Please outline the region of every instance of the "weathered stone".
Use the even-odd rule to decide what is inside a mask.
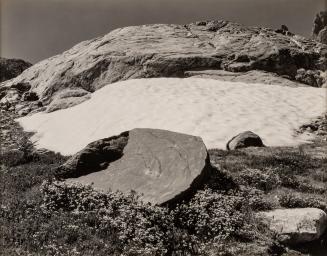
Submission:
[[[103,160],[103,157],[107,158],[111,156],[112,147],[109,147],[109,153],[103,153],[99,148],[107,144],[102,141],[95,142],[96,147],[90,145],[71,159],[65,166],[74,166],[75,171],[69,173],[78,173],[80,177],[74,179],[68,179],[68,182],[80,182],[86,184],[92,184],[95,188],[103,190],[119,190],[123,192],[128,193],[133,190],[141,194],[141,199],[147,202],[158,204],[167,204],[179,202],[187,198],[199,188],[208,180],[214,169],[211,167],[208,154],[205,146],[201,138],[183,134],[168,131],[152,129],[133,129],[128,134],[128,139],[127,144],[123,147],[119,147],[119,151],[111,161]],[[81,169],[91,173],[83,176],[80,176]],[[87,160],[82,160],[83,164],[75,164],[80,163],[80,159],[84,154]],[[107,163],[103,165],[105,169],[101,170],[100,164]],[[114,141],[110,137],[107,142]],[[92,166],[84,167],[90,163],[92,163]]]
[[[69,108],[73,106],[77,105],[87,100],[91,97],[90,93],[80,88],[75,88],[77,89],[68,89],[61,91],[54,96],[53,99],[46,109],[46,112],[52,112],[57,110]]]
[[[316,119],[302,125],[297,131],[299,133],[313,133],[320,138],[327,141],[327,113],[326,113],[322,115],[316,118]]]
[[[8,108],[12,107],[13,109],[22,101],[29,101],[33,100],[38,99],[38,96],[34,93],[29,91],[31,87],[32,86],[28,83],[24,82],[21,82],[13,84],[10,86],[6,86],[2,83],[0,87],[0,105],[4,105]]]
[[[82,97],[90,94],[89,92],[81,88],[75,88],[73,89],[69,89],[63,90],[56,94],[55,97],[61,99],[75,97]]]
[[[17,103],[20,99],[21,97],[19,93],[15,90],[11,90],[13,89],[6,91],[6,95],[1,98],[0,103],[3,104],[8,104],[12,105],[13,103]]]
[[[2,82],[13,78],[21,74],[25,69],[29,68],[29,67],[33,65],[29,63],[22,60],[16,59],[12,59],[0,58],[0,82]]]
[[[294,34],[290,32],[287,26],[285,25],[281,25],[281,28],[274,31],[277,33],[278,33],[288,36],[293,36]]]
[[[20,116],[24,116],[30,113],[31,112],[41,108],[42,106],[42,102],[38,101],[21,101],[14,105],[15,107],[15,112]]]
[[[199,71],[185,71],[184,75],[187,77],[202,78],[207,78],[225,81],[237,82],[250,83],[261,83],[267,85],[276,85],[292,87],[296,87],[307,86],[306,84],[301,83],[284,78],[273,73],[263,71],[253,70],[246,72],[231,72],[223,70],[203,70]]]
[[[32,86],[31,90],[37,94],[45,105],[49,104],[58,92],[68,88],[81,88],[89,92],[93,92],[107,84],[118,81],[136,78],[161,77],[184,77],[184,71],[209,70],[225,70],[233,72],[244,72],[252,70],[259,70],[274,73],[294,80],[298,70],[302,68],[306,70],[327,70],[327,46],[300,36],[286,36],[271,29],[254,27],[247,27],[234,23],[220,20],[214,21],[198,22],[186,25],[172,25],[158,24],[128,27],[117,29],[102,37],[80,43],[64,53],[38,63],[16,78],[6,82],[5,86],[9,86],[23,82],[28,82]]]
[[[125,132],[117,136],[114,136],[96,141],[89,144],[82,150],[70,158],[64,165],[60,167],[58,175],[60,177],[66,178],[67,177],[77,177],[102,170],[106,168],[110,163],[122,157],[124,149],[128,142],[129,132]]]
[[[317,38],[321,30],[323,30],[327,25],[327,11],[320,11],[316,16],[314,21],[313,32],[313,38]]]
[[[245,131],[247,132],[243,132],[235,136],[229,141],[228,142],[226,146],[227,150],[233,150],[241,148],[252,147],[263,147],[264,145],[260,137],[254,133],[250,131]]]
[[[47,114],[48,113],[53,112],[58,110],[63,109],[69,108],[79,104],[89,99],[90,99],[91,96],[90,95],[86,95],[82,97],[76,97],[60,98],[56,98],[50,103],[46,109]]]
[[[320,87],[323,85],[324,81],[324,79],[322,75],[322,72],[318,70],[311,70],[299,69],[298,71],[297,69],[297,74],[295,77],[296,81],[310,85],[314,87]]]
[[[327,44],[327,27],[326,27],[320,31],[317,37],[317,40],[322,43],[325,44]]]
[[[24,116],[30,113],[31,112],[31,108],[29,106],[25,106],[27,107],[21,108],[21,109],[17,111],[17,114],[20,116]]]
[[[287,244],[296,244],[308,242],[316,240],[325,232],[327,225],[327,216],[325,212],[319,209],[315,208],[297,208],[293,209],[279,209],[266,212],[260,212],[258,216],[261,216],[268,221],[269,226],[271,230],[277,233],[277,236],[280,241]]]

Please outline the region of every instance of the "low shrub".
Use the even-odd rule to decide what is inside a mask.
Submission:
[[[318,208],[327,212],[327,206],[326,202],[322,201],[322,200],[312,196],[307,196],[303,194],[291,193],[284,193],[286,194],[282,194],[279,198],[279,201],[280,205],[286,208],[304,208],[309,207]]]
[[[63,212],[74,214],[79,219],[83,216],[93,216],[88,222],[87,226],[94,228],[96,236],[104,240],[109,240],[110,244],[114,244],[117,252],[123,255],[194,255],[202,253],[208,242],[213,242],[216,246],[235,239],[239,241],[252,241],[258,234],[248,201],[243,195],[229,190],[229,194],[224,194],[208,189],[197,192],[189,202],[178,205],[175,209],[169,210],[165,208],[148,204],[141,202],[136,194],[132,192],[129,196],[116,192],[103,193],[95,191],[91,186],[85,186],[78,184],[68,184],[56,181],[52,182],[43,182],[41,188],[43,196],[42,211],[49,216]]]
[[[274,208],[273,202],[267,198],[265,193],[261,190],[255,189],[257,188],[245,187],[241,187],[240,191],[237,193],[241,193],[243,197],[247,199],[249,206],[253,211],[261,211],[270,210]]]
[[[173,222],[169,214],[167,209],[142,203],[136,195],[132,193],[127,196],[119,192],[114,192],[103,193],[95,191],[91,186],[85,186],[78,184],[68,184],[56,181],[54,182],[44,182],[41,187],[43,198],[42,209],[50,215],[54,212],[66,211],[71,212],[78,216],[85,214],[89,215],[94,214],[94,219],[92,224],[97,230],[97,235],[103,239],[110,238],[115,244],[117,248],[121,248],[122,252],[128,255],[160,255],[165,254],[170,243],[173,230]]]
[[[238,184],[240,184],[250,186],[261,190],[267,192],[278,187],[281,183],[281,181],[279,175],[271,168],[266,168],[261,170],[257,169],[247,168],[237,174],[238,175],[234,178],[236,179]]]
[[[205,189],[207,190],[199,191],[189,203],[179,205],[174,211],[175,226],[187,229],[192,234],[199,238],[200,241],[207,241],[211,239],[215,239],[223,241],[232,237],[247,240],[251,240],[255,235],[253,231],[255,226],[251,223],[252,217],[248,202],[242,195],[227,195],[215,192],[210,189]]]

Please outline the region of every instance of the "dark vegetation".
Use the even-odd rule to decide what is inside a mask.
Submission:
[[[11,79],[17,76],[22,73],[25,69],[26,69],[33,65],[32,64],[22,60],[18,59],[9,59],[0,57],[0,82],[7,81],[5,80]]]
[[[197,192],[189,202],[185,202],[172,209],[146,204],[139,201],[136,194],[125,195],[115,192],[100,193],[88,186],[69,184],[56,180],[57,169],[68,159],[60,155],[46,151],[36,151],[20,128],[13,121],[11,130],[22,143],[18,150],[1,151],[0,158],[1,167],[0,174],[1,203],[0,216],[1,233],[0,255],[227,255],[294,255],[275,241],[274,236],[256,216],[257,211],[281,207],[317,207],[326,211],[326,189],[323,182],[327,180],[327,158],[314,158],[307,148],[298,149],[292,148],[252,148],[234,151],[210,150],[211,162],[219,171],[207,185],[205,189]]]

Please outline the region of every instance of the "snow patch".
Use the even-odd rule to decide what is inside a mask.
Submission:
[[[320,88],[304,87],[293,88],[276,85],[254,84],[221,81],[209,79],[191,78],[182,79],[174,78],[154,78],[131,80],[110,84],[92,94],[91,99],[77,106],[51,113],[39,113],[17,119],[26,131],[35,132],[32,141],[36,143],[36,148],[46,148],[67,155],[74,154],[86,146],[90,142],[136,128],[157,128],[194,135],[201,136],[208,148],[224,148],[229,139],[240,132],[250,130],[258,134],[267,146],[293,146],[308,141],[309,137],[299,137],[294,135],[294,130],[307,121],[322,114],[326,108],[325,89]]]

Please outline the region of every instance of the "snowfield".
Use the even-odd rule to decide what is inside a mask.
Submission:
[[[201,136],[208,148],[225,148],[227,141],[232,137],[242,131],[250,130],[258,134],[267,146],[294,146],[309,140],[309,135],[301,136],[295,136],[294,130],[304,123],[322,114],[326,108],[326,89],[307,87],[290,88],[276,85],[250,84],[195,78],[180,79],[176,78],[153,78],[145,79],[131,80],[110,84],[95,92],[90,100],[71,108],[49,113],[39,113],[18,119],[25,130],[36,132],[31,141],[36,143],[36,148],[46,148],[67,155],[75,153],[92,141],[118,134],[124,131],[136,128],[159,128],[194,135]]]

